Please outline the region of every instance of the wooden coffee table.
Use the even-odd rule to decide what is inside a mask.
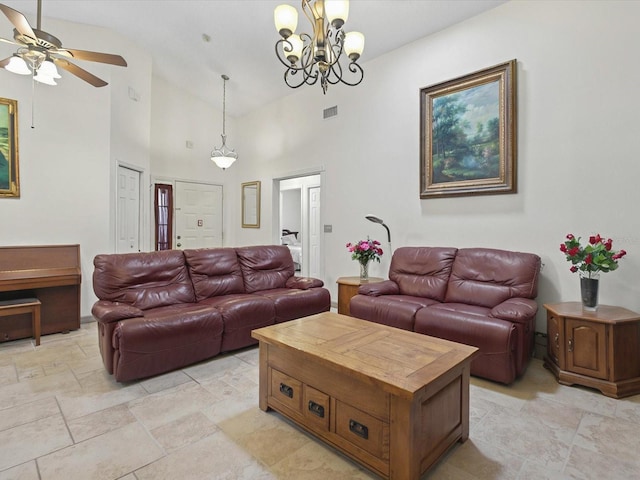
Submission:
[[[465,442],[469,433],[469,388],[470,362],[477,352],[476,348],[333,313],[324,313],[255,330],[251,335],[260,342],[259,406],[263,411],[274,409],[323,441],[385,478],[408,480],[417,479],[457,442]]]

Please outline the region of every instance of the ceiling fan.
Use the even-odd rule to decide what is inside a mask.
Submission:
[[[74,49],[63,48],[62,43],[59,39],[41,29],[41,7],[42,0],[37,0],[37,28],[32,28],[23,14],[1,3],[0,10],[14,26],[14,41],[0,38],[0,41],[19,46],[18,51],[11,56],[0,61],[0,66],[14,73],[25,74],[33,74],[34,80],[51,85],[56,85],[54,79],[60,78],[56,68],[56,65],[94,86],[99,88],[108,84],[108,83],[89,72],[69,61],[69,59],[73,59],[97,62],[126,67],[127,63],[124,58],[118,55]]]

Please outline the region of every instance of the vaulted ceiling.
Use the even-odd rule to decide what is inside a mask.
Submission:
[[[153,74],[181,87],[217,107],[221,104],[221,74],[230,75],[227,90],[232,101],[227,106],[228,115],[239,116],[293,92],[283,81],[284,68],[275,57],[274,46],[279,37],[273,23],[273,10],[279,4],[288,3],[300,10],[300,1],[293,0],[42,0],[42,29],[62,38],[64,46],[95,51],[90,37],[80,44],[66,45],[62,33],[47,30],[46,18],[51,18],[108,28],[130,39],[153,56]],[[360,62],[364,66],[366,79],[366,62],[397,48],[502,4],[504,0],[352,0],[346,29],[364,32],[366,40],[364,52]],[[32,26],[36,26],[37,0],[0,0],[4,4],[23,13]],[[2,15],[0,19],[0,37],[10,39],[14,36],[10,22]],[[311,32],[310,24],[300,12],[298,31]],[[11,55],[13,46],[0,42],[0,58]],[[304,87],[313,88],[322,96],[321,86]],[[90,63],[78,62],[84,68],[90,69]],[[203,38],[203,34],[211,38],[208,43]]]

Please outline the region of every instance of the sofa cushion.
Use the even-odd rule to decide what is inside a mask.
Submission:
[[[289,250],[286,246],[270,245],[268,246],[260,246],[240,247],[236,248],[238,258],[242,272],[244,281],[245,292],[250,293],[278,288],[285,288],[287,280],[294,275],[295,271],[293,260]]]
[[[444,300],[451,269],[456,254],[457,248],[433,247],[402,247],[395,250],[390,267],[389,278],[397,283],[401,294],[406,295],[429,298],[439,301]]]
[[[112,337],[114,352],[114,373],[117,381],[126,381],[158,374],[214,356],[220,352],[223,330],[222,316],[215,308],[192,304],[181,304],[152,309],[145,312],[145,318],[134,318],[118,322]]]
[[[422,297],[416,297],[405,295],[385,295],[377,297],[359,294],[351,298],[349,309],[351,316],[399,328],[406,330],[413,331],[416,312],[421,309],[437,302],[435,300]]]
[[[540,257],[533,254],[483,248],[458,249],[453,265],[446,293],[445,301],[469,304],[492,308],[509,298],[518,297],[534,299],[537,295],[537,281],[540,268]]]
[[[268,298],[253,294],[232,294],[218,297],[211,297],[201,301],[201,305],[208,305],[216,308],[221,314],[224,326],[224,333],[221,347],[221,351],[226,352],[258,343],[251,336],[251,330],[275,324],[275,304]]]
[[[322,288],[301,289],[286,288],[282,289],[277,289],[265,290],[258,292],[259,295],[268,298],[274,303],[275,309],[275,322],[279,323],[323,312],[329,311],[331,305],[329,290]]]
[[[168,250],[154,252],[119,254],[98,254],[94,259],[93,285],[96,296],[101,300],[126,303],[143,310],[164,306],[182,303],[191,303],[195,301],[195,296],[192,283],[185,262],[183,252],[176,250]]]
[[[213,296],[217,296],[240,293],[244,293],[244,284],[240,267],[235,249],[231,248],[211,248],[209,249],[185,249],[184,254],[193,283],[197,302]]]
[[[415,332],[477,347],[480,351],[479,355],[475,357],[471,364],[471,374],[507,384],[511,383],[516,377],[518,373],[516,367],[516,347],[518,343],[517,325],[509,321],[489,317],[490,310],[484,307],[457,303],[441,303],[422,309],[416,313],[415,324]]]

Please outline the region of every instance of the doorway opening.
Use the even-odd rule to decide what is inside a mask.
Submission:
[[[280,236],[280,243],[288,246],[294,260],[297,275],[323,278],[321,207],[321,174],[315,174],[277,180],[278,204],[279,219],[278,232]]]

